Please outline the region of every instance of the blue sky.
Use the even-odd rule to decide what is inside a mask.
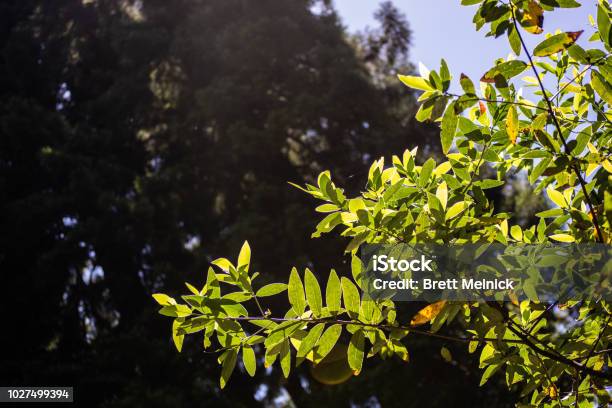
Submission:
[[[506,36],[496,39],[484,37],[484,28],[478,33],[471,22],[477,6],[460,6],[460,0],[396,0],[392,2],[406,15],[413,33],[413,44],[410,50],[410,58],[413,63],[423,62],[428,68],[438,69],[440,58],[444,57],[456,79],[462,71],[476,81],[493,63],[496,58],[507,56],[511,52]],[[581,1],[583,7],[576,9],[564,9],[545,14],[544,28],[545,32],[554,32],[557,28],[566,31],[575,31],[589,27],[577,42],[584,47],[588,42],[588,38],[592,32],[588,20],[588,14],[596,15],[596,0]],[[337,9],[349,31],[353,32],[375,24],[372,13],[378,8],[379,0],[334,0]],[[526,34],[527,43],[531,49],[544,38],[544,34],[536,35]]]

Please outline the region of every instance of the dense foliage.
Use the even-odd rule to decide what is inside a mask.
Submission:
[[[440,138],[445,160],[429,159],[419,166],[415,149],[393,157],[388,166],[382,158],[371,164],[365,190],[355,197],[338,186],[330,171],[321,172],[316,182],[302,189],[323,203],[316,210],[326,214],[316,227],[315,238],[339,229],[341,236],[351,238],[345,251],[351,254],[352,279],[330,271],[323,291],[318,279],[307,267],[303,273],[292,268],[288,283],[255,284],[260,274],[252,270],[250,246],[245,242],[235,263],[222,257],[213,261],[202,288],[187,284],[191,293],[182,297],[184,304],[164,294],[154,294],[163,315],[173,317],[172,336],[180,352],[185,335],[202,332],[204,349],[218,351],[221,368],[220,386],[225,387],[239,360],[247,374],[254,375],[259,364],[255,351],[262,348],[265,368],[278,361],[285,376],[309,359],[313,378],[327,384],[340,383],[362,371],[365,357],[395,357],[408,362],[411,339],[421,336],[435,337],[466,344],[470,353],[478,353],[483,384],[498,373],[504,375],[508,387],[519,392],[520,406],[588,406],[609,404],[611,380],[609,344],[612,337],[612,305],[604,299],[584,300],[547,304],[532,300],[508,302],[437,302],[406,318],[392,300],[376,301],[365,297],[360,289],[362,265],[355,253],[366,243],[475,243],[612,242],[611,144],[612,62],[609,54],[612,49],[611,9],[607,0],[600,0],[589,47],[578,45],[582,30],[547,34],[532,51],[525,45],[525,35],[542,35],[546,12],[559,7],[579,7],[575,0],[462,0],[464,5],[477,5],[474,21],[478,29],[487,27],[489,36],[507,36],[514,55],[506,59],[500,58],[479,80],[478,88],[466,75],[459,76],[462,94],[448,92],[453,77],[443,59],[439,70],[420,72],[420,76],[400,75],[399,79],[407,86],[421,91],[418,121],[440,121]],[[509,174],[524,173],[536,193],[545,194],[555,207],[537,214],[537,223],[523,227],[511,223],[511,214],[496,210],[485,191],[505,184]],[[264,299],[286,292],[291,309],[278,316],[272,314]],[[517,90],[516,77],[527,71],[522,80],[534,90],[527,97]],[[461,334],[441,334],[440,329],[452,325],[464,328]],[[444,346],[440,352],[445,361],[454,361],[450,350]],[[430,323],[429,331],[418,327]]]
[[[406,144],[430,144],[435,151],[439,143],[430,128],[407,119],[416,99],[402,90],[396,81],[391,88],[373,79],[372,72],[392,67],[385,53],[371,53],[367,63],[348,38],[334,10],[322,1],[162,0],[8,0],[0,2],[0,221],[0,285],[4,290],[0,302],[5,311],[6,330],[0,338],[0,383],[7,385],[73,384],[80,406],[253,406],[276,398],[280,387],[277,373],[233,380],[243,393],[218,393],[215,357],[197,352],[178,358],[169,347],[165,324],[151,315],[150,295],[165,285],[174,287],[200,273],[210,260],[239,246],[245,237],[268,250],[269,257],[259,256],[258,264],[270,272],[277,264],[281,272],[293,262],[300,266],[342,264],[335,255],[341,247],[340,240],[312,241],[307,236],[316,220],[306,197],[287,187],[286,178],[302,183],[314,180],[320,171],[329,167],[349,184],[357,182],[365,159],[403,148]],[[261,383],[270,383],[268,395],[260,402],[253,397]],[[307,400],[308,394],[297,384],[291,395]],[[406,60],[406,49],[397,49],[397,64]]]

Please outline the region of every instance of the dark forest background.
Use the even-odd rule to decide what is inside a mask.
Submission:
[[[404,407],[429,406],[509,406],[512,399],[499,377],[482,389],[474,357],[454,347],[455,362],[449,365],[438,355],[442,342],[415,338],[408,343],[412,362],[369,360],[363,374],[337,387],[315,383],[304,366],[287,381],[277,371],[260,368],[254,380],[237,371],[224,392],[219,391],[217,356],[203,353],[194,336],[179,355],[172,344],[168,320],[159,317],[150,293],[162,290],[173,295],[184,291],[183,281],[202,283],[210,261],[219,256],[235,257],[244,239],[252,244],[255,268],[262,272],[262,282],[286,278],[291,266],[310,267],[326,274],[331,267],[348,274],[342,239],[310,239],[318,218],[312,200],[286,182],[305,183],[327,168],[350,193],[362,188],[370,160],[418,146],[422,159],[438,153],[438,126],[414,123],[415,97],[395,79],[396,72],[409,73],[410,32],[407,21],[390,3],[383,3],[376,15],[378,25],[355,35],[347,33],[329,0],[0,0],[0,274],[2,325],[0,337],[0,385],[73,385],[78,407],[226,407],[275,405]]]

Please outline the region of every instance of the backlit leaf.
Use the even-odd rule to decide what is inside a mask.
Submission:
[[[352,336],[349,344],[347,353],[349,365],[353,371],[356,376],[360,373],[362,366],[364,357],[365,339],[364,334],[362,329],[355,331]]]
[[[251,346],[246,345],[242,347],[242,354],[243,364],[248,374],[252,377],[256,374],[256,359],[255,354]]]
[[[515,106],[513,104],[508,110],[506,121],[506,131],[510,140],[511,144],[516,144],[517,139],[519,130],[519,124],[517,111]]]
[[[501,75],[506,81],[520,74],[527,68],[527,64],[525,62],[518,60],[512,60],[510,61],[504,62],[492,68],[483,75],[480,82],[490,83],[494,83],[496,76]]]
[[[273,283],[264,286],[257,291],[256,294],[257,297],[263,297],[272,296],[281,293],[286,290],[287,290],[288,286],[287,284],[279,283]]]
[[[441,132],[440,134],[443,153],[447,154],[452,146],[453,139],[455,135],[456,130],[458,121],[458,116],[455,112],[454,105],[455,107],[455,102],[452,102],[446,110],[442,119],[441,128]]]
[[[410,323],[411,326],[416,326],[424,324],[431,321],[434,318],[442,311],[447,302],[446,300],[442,300],[431,304],[420,310],[412,319]]]
[[[597,93],[608,105],[612,105],[612,87],[600,73],[592,69],[591,74],[591,80],[592,78],[591,84],[593,88]]]
[[[523,12],[523,16],[520,23],[526,31],[535,34],[539,34],[543,32],[543,23],[544,21],[543,10],[537,1],[533,0],[529,0],[527,7]]]
[[[322,299],[321,290],[318,282],[316,278],[312,272],[306,267],[305,274],[305,284],[306,298],[307,302],[315,317],[319,317],[321,313],[322,303]]]
[[[334,269],[332,269],[329,276],[326,288],[326,305],[330,313],[335,313],[340,309],[341,305],[341,299],[342,293],[340,281]]]
[[[554,189],[549,187],[546,191],[548,196],[551,200],[554,203],[558,206],[562,208],[568,207],[564,197],[562,193]]]
[[[296,268],[293,268],[290,275],[288,286],[288,295],[289,301],[293,309],[298,316],[304,312],[306,305],[304,290],[304,287],[301,280]]]
[[[342,277],[341,280],[342,293],[344,302],[344,306],[348,313],[351,318],[358,318],[359,314],[360,304],[360,297],[359,292],[357,288],[352,281],[345,277]]]
[[[448,190],[446,182],[443,181],[438,187],[436,191],[436,196],[440,202],[442,206],[443,209],[447,209],[446,208],[448,197]]]
[[[551,239],[561,242],[572,243],[570,242],[575,242],[575,238],[571,235],[567,234],[560,233],[562,234],[555,234],[550,236]]]
[[[546,39],[537,45],[534,49],[533,54],[536,56],[544,57],[564,50],[571,46],[579,38],[583,31],[577,31],[575,32],[567,32],[554,35]]]
[[[240,268],[245,267],[248,271],[248,267],[250,262],[251,255],[251,251],[250,246],[247,241],[245,241],[242,246],[238,257],[238,261],[237,264],[238,268]]]
[[[427,91],[431,91],[435,89],[427,83],[428,82],[423,78],[415,76],[398,75],[399,80],[404,84],[410,88],[422,90]]]
[[[225,387],[231,376],[236,364],[237,358],[237,353],[238,353],[237,349],[231,349],[227,351],[223,360],[221,373],[220,384],[221,390]]]
[[[342,332],[342,326],[339,324],[334,324],[326,329],[319,339],[316,346],[315,351],[315,363],[317,363],[324,359],[327,355],[335,346]]]

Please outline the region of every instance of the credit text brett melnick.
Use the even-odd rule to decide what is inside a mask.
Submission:
[[[391,289],[392,290],[495,290],[514,290],[514,281],[508,278],[502,279],[481,279],[467,278],[433,279],[429,278],[413,279],[393,279],[375,278],[372,283],[374,289],[379,290]],[[408,260],[404,259],[398,259],[384,255],[374,255],[372,258],[373,272],[405,272],[409,271],[420,272],[434,271],[431,268],[432,259],[428,259],[425,255],[421,255],[421,257]]]

